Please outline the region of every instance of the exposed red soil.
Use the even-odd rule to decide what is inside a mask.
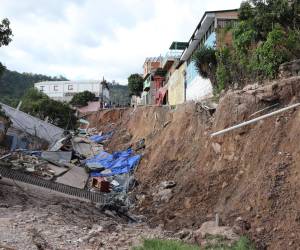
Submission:
[[[113,120],[116,131],[107,148],[111,150],[122,149],[144,137],[146,146],[142,160],[134,175],[140,184],[135,191],[138,196],[136,211],[147,216],[151,225],[162,224],[166,229],[176,231],[186,228],[199,228],[202,223],[212,219],[217,212],[224,224],[233,225],[237,217],[241,217],[251,225],[251,229],[240,232],[247,235],[255,242],[258,249],[300,249],[300,175],[300,109],[295,109],[214,138],[209,137],[211,133],[249,119],[250,114],[278,102],[276,109],[300,101],[300,77],[294,77],[278,82],[273,82],[261,87],[229,92],[221,98],[217,110],[212,116],[198,104],[192,103],[179,106],[174,110],[164,107],[143,107],[119,111],[109,111],[103,116],[121,118]],[[160,183],[167,180],[175,181],[177,185],[172,190],[172,195],[168,202],[158,201],[155,198]],[[107,125],[112,121],[104,119],[100,120]],[[98,118],[94,118],[94,122],[99,122]],[[140,198],[142,194],[146,195],[144,199]]]

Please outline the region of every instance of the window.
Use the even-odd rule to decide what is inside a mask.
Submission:
[[[73,90],[73,85],[68,85],[68,90]]]
[[[40,92],[44,92],[44,87],[46,86],[40,86]]]
[[[218,19],[217,23],[217,27],[220,28],[224,28],[231,25],[232,26],[234,26],[237,22],[236,20],[228,19]]]
[[[58,86],[56,85],[54,85],[54,91],[58,91]]]

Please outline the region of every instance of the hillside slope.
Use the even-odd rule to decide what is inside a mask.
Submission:
[[[300,77],[294,77],[258,87],[254,85],[239,91],[228,92],[220,101],[216,112],[212,115],[198,104],[192,103],[179,106],[174,110],[164,107],[144,107],[133,109],[113,111],[90,118],[96,123],[103,125],[103,130],[109,130],[112,126],[116,126],[116,133],[107,148],[113,150],[125,148],[144,137],[146,146],[142,160],[135,174],[139,184],[135,191],[136,197],[136,212],[146,215],[151,225],[161,225],[170,230],[178,231],[184,228],[199,228],[202,223],[212,219],[217,212],[224,223],[233,226],[237,218],[241,217],[248,226],[241,229],[239,233],[248,235],[256,244],[258,249],[296,249],[300,244],[300,178],[299,174],[300,164],[300,109],[295,109],[214,138],[209,137],[211,133],[249,119],[251,114],[268,106],[278,103],[271,111],[300,101]],[[161,181],[175,181],[176,185],[166,199],[158,199],[157,195]],[[114,121],[109,121],[112,116]]]
[[[18,103],[20,99],[28,88],[33,87],[34,83],[41,81],[47,81],[68,80],[62,76],[58,77],[52,77],[40,74],[26,73],[21,73],[14,71],[9,70],[5,70],[3,74],[0,78],[0,101],[9,105],[16,106]]]

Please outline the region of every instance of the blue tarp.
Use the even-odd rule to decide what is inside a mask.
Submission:
[[[94,157],[90,159],[86,160],[86,165],[91,168],[94,169],[98,167],[99,168],[103,168],[111,170],[111,173],[101,174],[103,173],[93,172],[92,170],[91,175],[92,177],[101,176],[110,176],[120,174],[128,173],[136,166],[137,166],[141,158],[141,155],[132,155],[132,151],[133,150],[129,149],[125,151],[119,151],[112,154],[105,152],[104,151]]]
[[[105,134],[104,134],[100,136],[101,135],[94,135],[89,138],[90,140],[96,143],[99,143],[104,141],[112,137],[113,133],[114,132],[110,132]]]

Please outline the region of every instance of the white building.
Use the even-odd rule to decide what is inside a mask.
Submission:
[[[87,81],[49,81],[39,82],[34,84],[35,88],[49,96],[52,99],[60,101],[70,101],[75,94],[85,91],[89,91],[95,94],[96,98],[97,97],[105,102],[109,101],[109,92],[108,85],[98,80],[91,80]]]

